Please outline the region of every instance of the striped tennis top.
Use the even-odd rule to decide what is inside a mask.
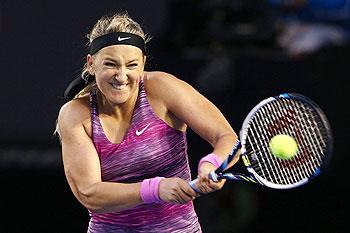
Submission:
[[[92,125],[92,138],[100,160],[102,181],[128,183],[136,183],[148,178],[152,178],[157,176],[164,177],[179,177],[188,181],[191,181],[187,152],[187,148],[186,133],[175,129],[169,126],[155,114],[147,99],[143,81],[140,82],[138,97],[134,110],[130,127],[123,139],[120,143],[113,143],[109,141],[104,132],[100,121],[98,111],[96,89],[93,89],[90,94],[90,102]],[[118,212],[104,213],[90,213],[89,233],[116,232],[180,232],[189,233],[201,231],[197,216],[194,210],[193,201],[183,205],[177,204],[165,203],[143,204],[130,209]]]

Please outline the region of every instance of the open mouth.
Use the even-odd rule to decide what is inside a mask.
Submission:
[[[120,90],[124,89],[127,85],[128,84],[121,84],[111,83],[111,86],[115,89]]]

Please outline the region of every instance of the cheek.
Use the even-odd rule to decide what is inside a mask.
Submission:
[[[110,76],[107,75],[109,74],[103,73],[98,73],[100,74],[96,74],[95,77],[97,86],[101,89],[101,87],[102,89],[104,85],[105,86],[109,83],[106,81],[108,81]]]
[[[96,82],[96,83],[100,83],[101,84],[105,81],[110,79],[110,78],[113,74],[113,72],[106,70],[107,71],[103,71],[96,73],[95,72]]]
[[[100,78],[102,79],[109,78],[115,74],[115,72],[111,69],[104,69],[106,70],[101,70],[99,73]]]

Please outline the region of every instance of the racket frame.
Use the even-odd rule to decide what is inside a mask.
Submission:
[[[239,134],[241,141],[241,143],[238,139],[227,159],[223,162],[219,168],[209,174],[209,178],[216,182],[221,179],[238,180],[244,180],[250,182],[257,183],[270,188],[277,189],[290,189],[298,187],[303,185],[307,183],[314,178],[320,174],[324,167],[326,167],[330,161],[333,149],[333,137],[331,131],[330,125],[324,113],[318,105],[310,99],[302,95],[294,93],[285,93],[279,95],[275,97],[270,97],[263,100],[252,109],[244,120]],[[264,106],[270,102],[275,101],[282,98],[287,99],[296,99],[306,104],[310,107],[317,112],[325,128],[328,140],[327,141],[327,150],[325,156],[327,157],[322,162],[321,166],[316,169],[314,173],[310,176],[292,184],[277,184],[269,181],[265,179],[255,172],[250,163],[245,146],[247,140],[250,121],[254,116],[259,109]],[[228,164],[232,161],[236,154],[239,149],[241,149],[241,158],[249,174],[233,173],[224,173],[224,170],[227,169]],[[195,182],[191,181],[191,186],[193,187]]]

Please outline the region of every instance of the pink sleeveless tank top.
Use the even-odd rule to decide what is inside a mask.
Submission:
[[[147,99],[144,84],[141,80],[138,97],[133,115],[131,124],[127,133],[121,142],[116,144],[109,141],[106,136],[101,125],[98,111],[96,89],[93,89],[90,94],[90,98],[93,142],[99,156],[102,176],[102,181],[129,183],[141,182],[142,180],[158,176],[165,177],[179,177],[188,181],[191,181],[187,152],[187,148],[186,133],[177,130],[169,126],[157,116],[156,116]],[[90,212],[91,217],[88,232],[92,233],[113,232],[150,232],[154,233],[159,232],[185,232],[183,233],[202,232],[192,202],[183,205],[167,203],[143,204],[128,210],[117,212],[99,214]]]

